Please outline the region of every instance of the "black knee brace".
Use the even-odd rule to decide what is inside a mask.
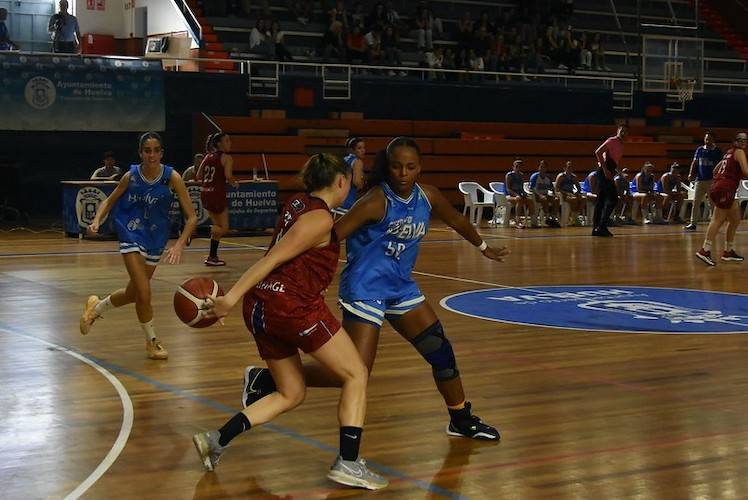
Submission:
[[[438,381],[446,381],[451,380],[460,375],[456,365],[456,361],[451,344],[445,336],[441,323],[437,321],[426,329],[416,337],[410,340],[411,343],[427,362],[431,365],[434,378]]]

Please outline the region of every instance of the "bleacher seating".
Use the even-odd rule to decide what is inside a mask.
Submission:
[[[454,205],[462,205],[463,197],[456,188],[460,181],[473,180],[487,187],[491,181],[502,180],[517,155],[523,158],[528,172],[534,171],[540,159],[545,159],[552,177],[558,173],[566,160],[572,160],[578,175],[584,175],[595,166],[593,152],[602,140],[614,133],[614,127],[602,125],[536,124],[431,121],[339,119],[312,120],[235,117],[212,117],[222,129],[232,135],[235,169],[241,177],[250,178],[253,167],[262,170],[261,154],[265,154],[271,178],[279,180],[282,193],[298,189],[297,173],[310,154],[321,152],[343,153],[345,139],[337,136],[341,130],[365,138],[367,145],[366,168],[370,168],[376,151],[384,148],[393,136],[404,135],[414,137],[422,148],[424,169],[421,182],[437,185]],[[657,170],[664,172],[675,159],[683,165],[689,165],[695,148],[703,139],[703,129],[696,127],[645,127],[631,126],[630,136],[650,139],[646,141],[627,143],[623,165],[637,172],[645,161],[653,162]],[[195,119],[195,148],[199,146],[210,130],[201,120]],[[314,135],[297,136],[298,129],[334,130],[336,136]],[[503,140],[465,140],[461,138],[466,131],[489,137],[504,136]],[[733,129],[713,129],[719,138],[729,138],[735,133]],[[672,142],[661,142],[661,137],[670,137]],[[685,144],[678,136],[688,138]]]

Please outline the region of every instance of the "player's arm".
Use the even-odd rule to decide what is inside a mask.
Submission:
[[[206,163],[207,159],[207,155],[201,162],[195,174],[195,180],[199,182],[202,182],[202,180],[204,172],[204,167]]]
[[[126,190],[128,186],[130,177],[130,173],[128,171],[122,178],[113,192],[101,203],[93,220],[88,229],[93,233],[98,233],[99,228],[102,220],[106,218],[111,209]]]
[[[362,226],[371,223],[382,220],[385,215],[386,203],[386,199],[381,188],[377,186],[369,190],[363,197],[359,199],[347,213],[335,223],[335,229],[337,237],[341,241],[346,238],[357,229]]]
[[[495,248],[487,245],[466,217],[459,213],[454,208],[436,186],[427,185],[420,185],[425,192],[432,207],[432,211],[444,222],[469,242],[480,249],[484,256],[493,260],[502,261],[505,256],[509,254],[509,250],[505,247]]]
[[[511,176],[511,172],[508,172],[505,176],[505,180],[504,184],[506,193],[509,196],[518,196],[518,194],[512,190],[510,180]]]
[[[221,157],[221,163],[224,168],[224,172],[226,180],[231,185],[236,188],[238,187],[238,183],[237,179],[233,176],[233,158],[227,154],[223,154]]]
[[[603,167],[605,163],[604,155],[608,150],[608,145],[607,140],[598,147],[594,153],[596,159],[599,167]]]
[[[363,161],[359,159],[355,159],[352,164],[352,184],[359,190],[363,189],[365,184],[364,175],[364,168]]]
[[[696,176],[696,171],[697,159],[696,155],[695,155],[690,165],[688,176],[688,180],[689,182],[693,182],[695,180]]]
[[[563,172],[562,172],[558,174],[554,182],[554,186],[556,194],[557,193],[561,193],[560,184],[561,178],[563,174]]]
[[[220,318],[226,316],[231,308],[252,288],[271,273],[276,268],[282,264],[289,261],[306,251],[329,241],[330,233],[333,228],[333,219],[329,212],[322,210],[313,210],[302,215],[282,237],[276,243],[269,252],[247,270],[225,295],[209,302],[212,314]]]
[[[741,168],[742,174],[744,178],[748,178],[748,160],[746,159],[746,155],[744,150],[735,148],[734,157],[738,162]]]
[[[172,190],[176,193],[185,219],[185,225],[180,236],[173,246],[166,251],[166,261],[171,264],[176,264],[180,261],[182,251],[191,237],[197,225],[197,217],[184,181],[179,173],[173,170],[170,178],[169,185]]]

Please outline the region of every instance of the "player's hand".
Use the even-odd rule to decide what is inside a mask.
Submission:
[[[504,262],[504,258],[510,254],[510,250],[506,247],[496,248],[489,246],[482,252],[485,257],[497,261]]]
[[[207,297],[205,300],[204,306],[207,311],[207,317],[218,318],[220,324],[224,325],[223,318],[227,316],[233,305],[229,303],[225,296],[220,296],[216,297]]]
[[[87,233],[89,236],[93,236],[98,234],[99,229],[100,225],[97,221],[93,221],[87,228]]]
[[[166,253],[166,257],[165,259],[167,263],[172,264],[180,264],[182,252],[184,247],[182,243],[176,242],[171,248],[167,249]]]

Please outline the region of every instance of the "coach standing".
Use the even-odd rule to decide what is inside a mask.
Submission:
[[[81,41],[81,36],[78,21],[76,17],[68,13],[68,0],[60,0],[59,5],[59,12],[51,16],[48,25],[48,30],[53,39],[53,52],[60,53],[75,54],[79,52]]]
[[[594,211],[592,236],[610,237],[614,235],[607,228],[608,221],[618,201],[618,196],[614,180],[615,174],[623,155],[623,142],[627,134],[627,125],[620,124],[615,136],[609,138],[596,149],[595,154],[598,164],[597,176],[599,184],[599,189]]]

